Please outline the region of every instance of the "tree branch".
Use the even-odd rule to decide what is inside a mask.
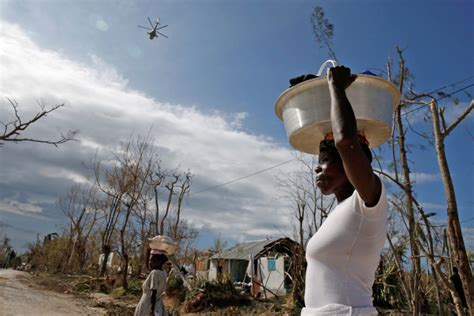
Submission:
[[[471,112],[474,107],[474,102],[472,99],[470,105],[467,109],[466,107],[465,111],[446,129],[442,134],[443,138],[444,137],[448,136],[451,131]]]
[[[446,132],[447,128],[446,124],[446,120],[444,116],[445,107],[441,107],[439,111],[440,119],[441,117],[441,122],[443,130],[443,132]]]
[[[13,109],[15,119],[13,121],[6,123],[0,122],[4,127],[3,134],[0,135],[0,147],[6,142],[8,141],[17,143],[26,141],[29,142],[35,142],[39,143],[50,144],[56,146],[75,139],[75,137],[79,131],[77,130],[72,130],[68,131],[65,135],[61,133],[61,137],[57,140],[44,140],[33,138],[24,137],[20,137],[20,133],[24,131],[32,125],[44,117],[48,114],[65,105],[63,104],[54,105],[50,108],[45,110],[44,106],[40,104],[41,111],[35,114],[34,117],[26,121],[22,121],[21,117],[18,112],[18,103],[13,99],[7,98],[8,102],[9,102]]]

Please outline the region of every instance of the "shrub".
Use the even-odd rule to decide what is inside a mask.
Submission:
[[[119,287],[115,289],[109,294],[114,298],[117,299],[122,297],[125,296],[127,291],[122,287]]]
[[[201,287],[190,293],[186,299],[184,306],[185,312],[200,312],[210,308],[211,309],[216,307],[243,306],[250,305],[251,301],[249,297],[240,293],[235,289],[230,281],[224,282],[217,282],[203,281]]]

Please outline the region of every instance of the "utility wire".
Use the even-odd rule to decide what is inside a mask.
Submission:
[[[460,222],[460,224],[463,224],[468,222],[474,220],[474,217],[473,217],[471,218],[470,218],[466,220]],[[432,227],[445,227],[449,225],[447,224],[444,224],[440,225],[429,225]],[[421,225],[426,226],[424,223],[420,223]]]
[[[446,95],[435,99],[437,102],[445,98],[450,97],[471,87],[474,86],[474,84],[470,84],[470,85],[464,87],[453,92],[448,94],[448,92]],[[405,116],[411,113],[422,109],[426,107],[425,105],[420,105],[420,106],[416,108],[409,111],[403,113]],[[435,89],[434,91],[436,91]]]
[[[226,182],[221,184],[206,188],[196,192],[190,192],[189,195],[193,195],[198,194],[203,192],[221,187],[229,184],[234,183],[239,181],[259,174],[267,171],[281,166],[291,162],[297,159],[298,158],[294,158],[292,159],[264,169],[255,172],[239,178]]]
[[[448,84],[437,89],[426,92],[422,92],[419,94],[431,94],[437,92],[441,90],[449,87],[453,87],[456,86],[456,85],[469,80],[474,77],[472,74],[471,76],[470,76],[466,78],[453,83]]]
[[[461,223],[465,223],[470,221],[473,220],[474,220],[474,217],[471,218],[463,221],[461,221]]]

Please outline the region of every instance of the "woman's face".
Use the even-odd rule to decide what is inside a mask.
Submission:
[[[159,259],[155,256],[151,256],[149,260],[149,267],[152,271],[153,270],[160,268],[160,264]]]
[[[316,174],[316,184],[323,194],[326,195],[334,194],[338,192],[346,189],[348,185],[351,186],[351,185],[345,173],[342,162],[340,158],[337,154],[331,152],[325,151],[321,151],[318,157],[318,165],[315,170]]]

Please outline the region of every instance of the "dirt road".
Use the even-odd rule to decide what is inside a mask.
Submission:
[[[70,295],[66,295],[39,289],[33,286],[28,273],[12,270],[0,269],[0,316],[20,316],[25,315],[32,316],[54,316],[65,315],[70,316],[99,315],[103,315],[102,309],[97,309],[87,306],[87,303]]]

